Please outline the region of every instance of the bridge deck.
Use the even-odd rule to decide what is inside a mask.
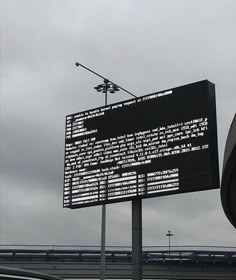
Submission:
[[[174,248],[170,251],[166,249],[154,248],[144,248],[143,253],[143,264],[144,278],[149,279],[212,279],[225,279],[236,280],[236,249],[232,250],[223,250],[223,248],[215,248],[215,250],[208,250],[203,248],[189,249],[178,249]],[[100,250],[97,248],[63,248],[58,247],[48,248],[30,248],[26,246],[25,247],[7,248],[0,248],[0,265],[33,270],[46,273],[64,278],[99,278],[100,264]],[[131,278],[131,267],[132,253],[129,248],[120,248],[116,247],[106,249],[106,272],[107,278],[114,279]]]

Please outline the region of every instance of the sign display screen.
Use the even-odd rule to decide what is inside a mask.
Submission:
[[[66,116],[64,186],[63,207],[78,208],[130,200],[136,197],[144,198],[219,188],[219,176],[218,155],[215,100],[215,85],[206,80],[178,87],[98,108]]]

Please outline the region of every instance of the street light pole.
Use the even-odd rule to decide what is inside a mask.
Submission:
[[[165,235],[168,236],[169,240],[169,257],[170,255],[170,238],[174,235],[170,232],[172,231],[167,231],[169,232]]]
[[[105,246],[106,228],[106,206],[104,203],[102,206],[102,218],[101,237],[101,255],[100,274],[100,280],[105,280]],[[114,93],[120,90],[119,89],[117,85],[115,85],[108,80],[106,79],[104,79],[104,83],[99,85],[93,88],[95,89],[99,92],[103,92],[105,95],[105,106],[107,106],[107,92]]]
[[[75,64],[77,67],[80,66],[85,69],[92,73],[101,78],[105,81],[106,80],[108,81],[115,86],[129,94],[134,97],[137,98],[137,96],[129,91],[120,86],[119,86],[115,83],[110,80],[109,80],[103,76],[99,74],[85,66],[78,62],[75,63]]]
[[[107,96],[108,92],[110,93],[114,93],[120,90],[120,89],[124,91],[133,97],[137,98],[137,96],[129,91],[120,86],[119,86],[115,83],[92,70],[78,62],[74,63],[77,67],[80,66],[85,69],[97,76],[103,79],[104,84],[100,84],[97,86],[93,88],[100,92],[101,92],[105,94],[105,106],[107,106]],[[101,237],[101,255],[100,276],[100,280],[105,280],[105,247],[106,227],[106,206],[104,203],[102,206],[102,216]]]

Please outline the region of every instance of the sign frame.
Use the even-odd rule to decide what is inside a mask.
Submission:
[[[165,90],[153,93],[139,97],[130,99],[105,106],[98,107],[90,110],[85,110],[78,113],[71,114],[66,117],[70,116],[85,113],[93,110],[100,109],[116,105],[123,104],[126,102],[131,102],[138,99],[151,96],[154,94],[159,94],[178,89],[178,90],[185,87],[192,86],[200,84],[204,84],[206,86],[206,90],[208,94],[207,100],[209,105],[208,109],[209,121],[208,129],[209,133],[209,143],[211,147],[209,149],[209,153],[211,166],[212,184],[208,186],[204,186],[204,188],[200,188],[195,190],[171,190],[171,192],[163,192],[145,194],[125,197],[113,199],[106,198],[106,200],[100,201],[91,202],[87,202],[83,204],[72,204],[72,191],[70,191],[70,206],[64,206],[65,191],[63,191],[63,207],[72,209],[83,208],[93,206],[129,201],[136,198],[141,198],[139,199],[158,197],[169,195],[200,191],[215,189],[220,187],[219,172],[218,147],[217,133],[216,116],[215,86],[215,85],[207,80],[197,82]],[[66,145],[65,143],[64,157],[66,158]],[[64,173],[64,183],[65,181],[65,171]],[[66,123],[65,125],[65,132],[66,130]],[[66,144],[66,137],[65,142]]]

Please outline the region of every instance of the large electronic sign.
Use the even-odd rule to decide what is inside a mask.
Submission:
[[[198,82],[147,95],[126,101],[66,116],[65,157],[64,182],[64,207],[75,208],[125,201],[138,197],[143,198],[219,188],[219,176],[218,155],[215,100],[215,85],[205,80]]]

